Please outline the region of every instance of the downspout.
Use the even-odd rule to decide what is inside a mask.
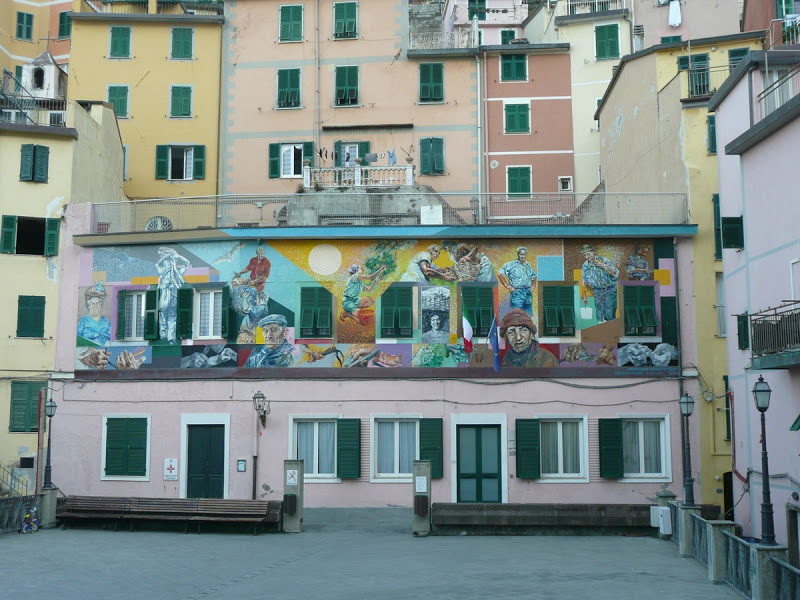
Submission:
[[[478,101],[477,105],[478,151],[478,224],[484,224],[484,179],[483,175],[486,170],[486,163],[487,157],[485,149],[485,137],[483,120],[486,98],[485,88],[486,74],[486,60],[481,61],[481,51],[478,43],[479,39],[477,19],[475,17],[472,22],[473,26],[473,37],[476,47],[476,69]]]
[[[676,321],[677,334],[676,345],[678,355],[679,375],[678,381],[679,387],[679,399],[683,396],[684,392],[683,373],[683,367],[681,321],[680,317],[681,313],[679,274],[680,269],[678,263],[677,237],[673,237],[673,253],[675,269]],[[679,415],[681,427],[681,446],[683,470],[683,477],[684,483],[690,477],[691,469],[691,464],[688,465],[685,457],[686,440],[689,433],[686,427],[686,420],[680,412]]]
[[[321,148],[320,98],[320,59],[319,55],[320,51],[319,30],[319,0],[315,0],[315,5],[315,125],[314,136],[317,149]]]
[[[623,16],[623,20],[627,22],[629,26],[629,39],[630,53],[633,54],[634,52],[634,41],[633,26],[633,22],[625,16]]]
[[[224,12],[223,14],[223,21],[219,23],[220,35],[220,43],[218,81],[218,104],[217,117],[218,121],[217,132],[217,150],[216,154],[217,166],[217,175],[215,185],[215,195],[219,197],[220,191],[220,185],[222,174],[222,162],[221,158],[222,154],[221,148],[222,128],[222,118],[224,98],[223,91],[224,83],[223,79],[224,67]],[[219,213],[217,209],[215,212],[215,222],[219,217]]]

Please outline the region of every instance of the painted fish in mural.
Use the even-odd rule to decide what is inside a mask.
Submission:
[[[244,242],[240,242],[231,247],[226,253],[220,256],[213,260],[213,264],[215,265],[227,262],[231,262],[240,249],[242,249],[246,245]]]

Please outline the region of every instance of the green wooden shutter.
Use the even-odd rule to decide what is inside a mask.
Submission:
[[[493,289],[488,287],[476,287],[477,310],[477,317],[474,328],[474,334],[480,337],[488,336],[491,326],[493,318]]]
[[[303,9],[302,5],[289,5],[287,6],[282,6],[280,10],[280,30],[279,37],[280,41],[302,41],[302,27]]]
[[[501,30],[501,45],[509,44],[511,40],[515,39],[515,30]]]
[[[340,140],[334,142],[334,166],[338,167],[342,167],[344,163],[344,158],[342,152],[342,143]]]
[[[604,478],[620,478],[624,477],[623,456],[622,419],[598,419],[599,446],[600,458],[600,476]]]
[[[106,476],[145,476],[147,472],[147,418],[106,418],[106,452],[104,470]]]
[[[221,300],[222,304],[221,309],[221,329],[220,336],[231,341],[236,341],[230,339],[232,330],[231,323],[233,316],[231,315],[230,286],[224,286],[222,289],[222,295]]]
[[[530,167],[508,167],[508,195],[527,196],[531,193]]]
[[[33,181],[34,167],[34,144],[23,144],[21,147],[21,155],[20,178],[21,181]]]
[[[337,419],[337,477],[343,479],[358,479],[361,475],[360,433],[361,423],[360,419]]]
[[[433,65],[425,63],[419,65],[419,98],[420,102],[430,102],[433,96],[432,89],[432,71]]]
[[[172,86],[171,90],[172,94],[171,103],[171,117],[191,117],[191,106],[192,88],[188,86]]]
[[[45,237],[44,256],[50,257],[51,256],[58,256],[60,222],[60,219],[56,218],[46,218]]]
[[[302,147],[303,156],[304,162],[306,159],[310,160],[310,167],[314,167],[314,146],[312,141],[306,141],[308,142],[303,142]]]
[[[712,154],[717,154],[716,128],[715,121],[715,115],[707,115],[708,152]]]
[[[193,311],[193,307],[194,289],[190,287],[182,287],[177,290],[177,315],[176,326],[178,337],[182,339],[192,339]]]
[[[444,98],[444,88],[443,75],[444,65],[440,63],[432,65],[431,92],[431,101],[441,102]]]
[[[167,179],[169,172],[169,146],[165,145],[156,145],[156,179]]]
[[[362,159],[361,166],[368,166],[370,163],[366,159],[366,155],[370,153],[370,141],[364,142],[358,142],[357,146],[358,148],[358,155]]]
[[[332,337],[332,296],[330,292],[323,288],[319,288],[317,294],[317,328],[316,335],[323,337]]]
[[[172,39],[171,58],[176,59],[191,59],[193,54],[193,30],[190,28],[172,28]]]
[[[159,320],[158,316],[159,308],[159,289],[149,289],[145,291],[144,335],[144,339],[151,340],[159,339]]]
[[[124,118],[128,116],[128,86],[109,86],[108,91],[108,101],[113,107],[118,118]]]
[[[281,145],[278,143],[270,143],[269,148],[268,162],[269,168],[269,178],[279,178],[281,173],[280,156],[280,151]]]
[[[122,340],[125,338],[125,327],[126,305],[126,299],[127,291],[123,289],[118,291],[117,296],[117,311],[116,334],[116,340]]]
[[[397,323],[398,298],[397,289],[389,288],[381,297],[381,333],[382,337],[396,337],[398,332]]]
[[[660,298],[661,314],[661,336],[662,342],[674,345],[678,344],[677,307],[677,302],[675,297],[667,297],[663,296]]]
[[[34,181],[39,182],[48,182],[49,164],[49,147],[46,146],[36,145],[34,151]]]
[[[17,337],[32,337],[39,338],[44,337],[45,296],[18,296]]]
[[[13,215],[2,215],[2,224],[0,236],[0,253],[10,254],[14,254],[15,250],[16,234],[17,217]]]
[[[444,174],[445,171],[444,166],[444,150],[443,146],[444,142],[443,138],[431,138],[432,169],[432,174]]]
[[[420,460],[427,460],[431,461],[432,472],[431,478],[443,478],[443,418],[424,418],[420,420],[419,430],[420,432],[420,447],[419,452]]]
[[[738,347],[739,350],[746,350],[750,348],[750,328],[749,315],[746,313],[737,316],[737,325]]]
[[[300,337],[313,337],[315,333],[315,319],[316,299],[315,288],[301,288],[300,311]]]
[[[127,421],[127,438],[126,475],[131,476],[145,476],[147,466],[146,462],[147,444],[147,419],[143,418],[129,418]]]
[[[10,412],[9,429],[10,432],[26,432],[30,430],[30,410],[29,406],[30,382],[11,382]]]
[[[111,39],[110,56],[116,58],[130,57],[130,39],[131,31],[129,27],[111,27]]]
[[[424,175],[428,175],[432,174],[432,138],[422,138],[420,141],[420,174]]]
[[[623,299],[625,315],[625,335],[641,335],[642,322],[642,318],[639,305],[639,286],[623,286]]]
[[[713,212],[714,218],[714,242],[715,246],[714,257],[718,260],[722,259],[722,233],[721,222],[720,201],[719,194],[713,194],[712,197]]]
[[[535,479],[541,477],[540,447],[540,419],[516,419],[516,464],[517,478],[524,478]]]
[[[193,180],[200,180],[205,179],[206,163],[206,149],[205,145],[198,145],[193,147]]]
[[[740,215],[739,217],[721,217],[721,222],[722,248],[744,249],[743,219]]]
[[[106,421],[106,449],[104,471],[106,476],[112,476],[125,475],[126,459],[127,425],[127,419],[121,418],[108,418]]]

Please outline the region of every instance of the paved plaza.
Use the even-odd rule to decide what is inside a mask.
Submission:
[[[695,560],[680,558],[674,542],[642,537],[525,537],[465,536],[414,538],[406,529],[369,519],[357,527],[345,522],[307,520],[309,530],[299,534],[204,533],[199,535],[160,531],[119,531],[80,529],[45,529],[33,535],[0,534],[0,551],[9,570],[0,595],[4,600],[77,599],[276,599],[280,598],[313,599],[507,599],[520,598],[571,600],[637,599],[716,600],[742,598],[731,587],[708,583],[705,568]]]

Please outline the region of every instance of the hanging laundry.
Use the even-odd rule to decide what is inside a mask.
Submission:
[[[669,20],[668,24],[673,27],[680,27],[682,21],[681,16],[680,4],[680,0],[671,0],[669,7]]]
[[[387,151],[388,159],[388,164],[389,166],[393,166],[397,164],[397,161],[396,154],[395,150],[389,150]]]

